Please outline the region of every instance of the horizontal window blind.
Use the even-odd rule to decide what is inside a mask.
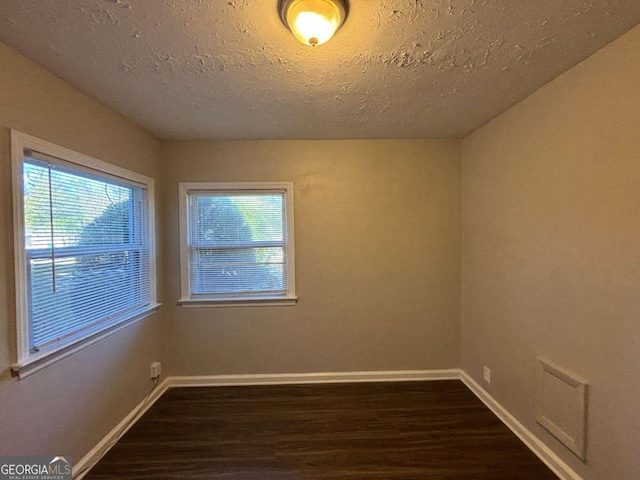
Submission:
[[[285,192],[208,192],[189,192],[187,212],[188,218],[188,233],[190,294],[194,297],[237,296],[283,296],[287,294],[287,236]]]
[[[23,162],[24,230],[28,291],[29,348],[32,353],[54,348],[100,329],[123,318],[151,303],[148,197],[147,187],[77,167],[26,150]]]

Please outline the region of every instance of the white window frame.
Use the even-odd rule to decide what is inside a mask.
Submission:
[[[180,261],[181,275],[181,298],[177,303],[183,307],[222,307],[245,306],[288,306],[295,305],[297,301],[295,282],[294,208],[294,188],[292,182],[179,182],[179,189]],[[258,295],[215,296],[205,297],[199,295],[195,297],[191,295],[189,268],[189,243],[188,204],[189,194],[198,192],[261,193],[267,193],[275,191],[284,191],[285,201],[285,220],[287,270],[286,268],[287,290],[285,295],[262,296]]]
[[[17,353],[15,362],[11,366],[12,373],[23,378],[133,323],[149,316],[159,308],[157,301],[155,232],[154,179],[54,144],[27,134],[11,129],[14,230],[15,276]],[[147,189],[148,203],[149,274],[150,304],[112,322],[107,322],[56,347],[35,353],[30,351],[29,336],[27,255],[25,243],[23,164],[25,148],[54,158],[79,170],[90,171],[103,176],[112,177],[139,184]]]

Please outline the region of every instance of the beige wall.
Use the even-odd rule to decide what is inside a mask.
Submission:
[[[87,97],[0,43],[0,223],[3,227],[0,236],[0,455],[58,454],[71,455],[76,463],[144,397],[151,386],[148,369],[151,362],[159,358],[161,344],[158,314],[123,330],[22,380],[10,378],[9,366],[15,356],[15,325],[10,148],[10,127],[112,163],[159,179],[158,141],[117,114]]]
[[[489,392],[587,479],[636,479],[640,477],[640,238],[640,26],[636,28],[465,139],[463,147],[463,196],[462,367],[479,382],[483,364],[493,369]],[[586,467],[534,422],[534,405],[539,355],[585,378],[590,383],[588,461]]]
[[[459,364],[460,164],[459,141],[232,141],[226,142],[170,142],[164,148],[166,250],[172,254],[166,260],[166,298],[170,306],[166,341],[172,374],[187,375],[456,368]],[[298,305],[291,307],[209,308],[185,309],[174,306],[180,295],[179,278],[177,196],[179,181],[293,181],[295,190],[295,235]]]

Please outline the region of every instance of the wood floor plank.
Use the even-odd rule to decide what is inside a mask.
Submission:
[[[555,475],[459,381],[256,386],[170,389],[92,470],[86,479],[226,479],[230,480],[429,479],[556,479]]]

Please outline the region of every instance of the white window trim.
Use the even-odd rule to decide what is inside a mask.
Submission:
[[[15,363],[11,365],[12,374],[25,377],[133,323],[149,316],[159,308],[157,301],[155,232],[154,179],[54,144],[30,135],[11,129],[12,178],[14,230],[15,274],[17,354]],[[147,188],[148,204],[149,271],[150,293],[150,304],[133,312],[116,322],[108,323],[84,336],[80,337],[69,343],[35,354],[30,353],[27,302],[28,283],[25,246],[24,209],[23,161],[25,149],[36,151],[59,159],[81,169],[89,169],[106,175],[141,184]]]
[[[180,267],[181,273],[181,297],[177,304],[185,308],[202,307],[276,306],[291,306],[297,303],[295,280],[295,252],[294,229],[294,188],[292,182],[180,182],[179,186]],[[205,191],[256,192],[279,191],[285,190],[286,208],[287,254],[287,279],[288,291],[286,296],[252,296],[204,297],[192,298],[190,291],[188,231],[188,195],[192,192]]]

